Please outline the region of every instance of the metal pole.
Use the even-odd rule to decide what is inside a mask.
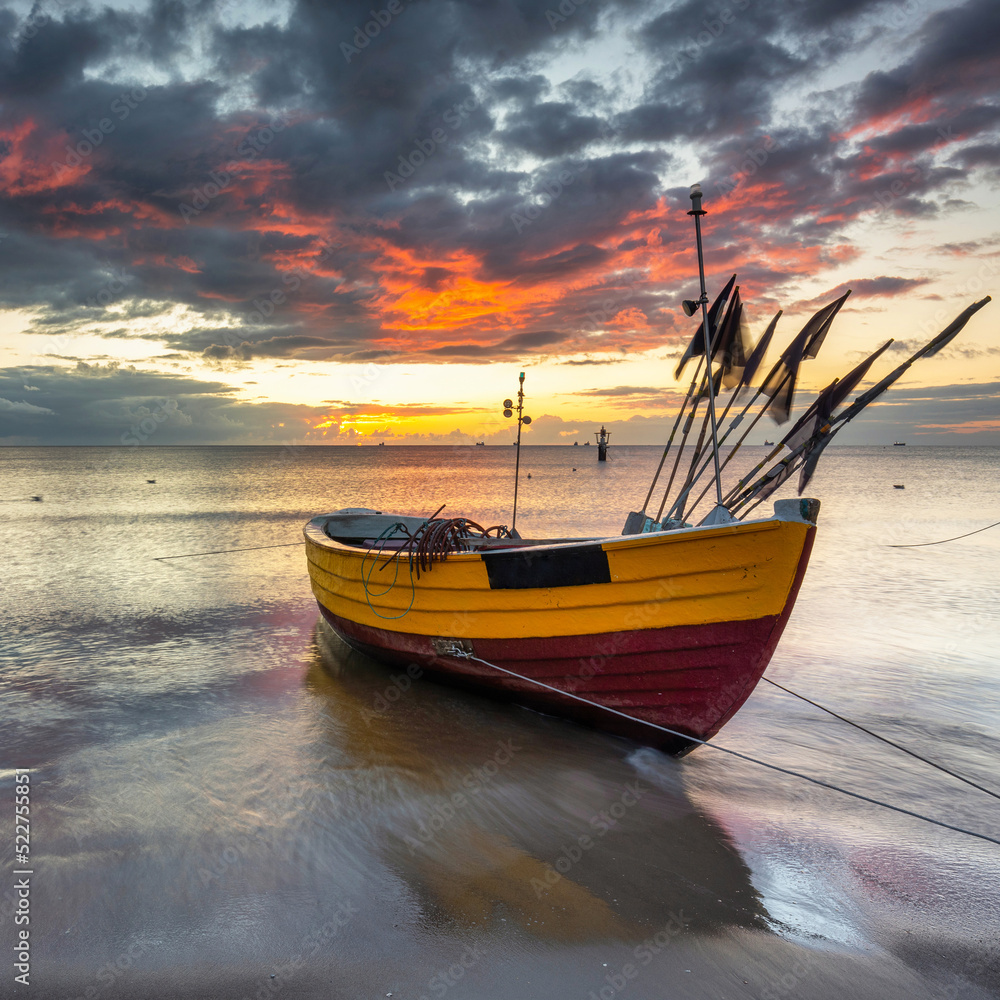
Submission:
[[[688,401],[694,394],[701,369],[702,358],[700,359],[695,374],[687,394],[683,399],[676,418],[675,423],[666,444],[658,466],[652,481],[641,512],[645,514],[668,453],[671,447],[687,406]]]
[[[524,396],[523,387],[525,376],[525,372],[520,372],[519,377],[518,404],[517,403],[518,419],[518,428],[515,476],[515,487],[512,518],[511,525],[511,533],[515,533],[519,474],[519,465],[522,421],[523,401]]]
[[[699,184],[694,184],[691,189],[692,210],[687,213],[694,216],[695,222],[701,295],[700,300],[702,311],[709,403],[718,506],[723,507],[721,480],[721,471],[719,463],[717,424],[716,420],[714,384],[711,366],[711,341],[708,317],[708,298],[705,281],[703,248],[700,221],[701,216],[707,214],[701,206],[702,192]]]

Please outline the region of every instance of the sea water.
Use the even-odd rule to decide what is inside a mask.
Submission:
[[[706,747],[679,761],[577,725],[391,670],[347,650],[320,625],[301,546],[301,526],[315,514],[353,506],[418,515],[467,516],[485,526],[511,523],[515,448],[21,448],[0,450],[3,629],[0,641],[0,996],[75,997],[664,997],[979,997],[1000,995],[1000,847]],[[767,676],[993,791],[1000,791],[1000,673],[997,658],[1000,527],[935,546],[893,548],[955,537],[1000,521],[1000,449],[908,447],[829,448],[807,493],[823,501],[811,567]],[[763,682],[715,744],[972,832],[1000,840],[1000,803]],[[613,535],[644,501],[660,449],[614,446],[603,464],[592,447],[523,447],[516,527],[523,536]],[[15,954],[30,954],[30,988],[15,980]],[[30,844],[15,841],[16,819],[30,828]]]

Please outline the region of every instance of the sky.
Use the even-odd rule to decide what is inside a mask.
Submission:
[[[672,372],[693,330],[680,305],[700,291],[688,188],[703,187],[705,262],[710,296],[735,272],[755,337],[783,309],[766,368],[818,307],[853,289],[819,356],[802,367],[796,406],[890,338],[896,339],[861,388],[882,376],[973,301],[1000,291],[1000,6],[993,0],[948,5],[934,0],[720,0],[649,3],[632,0],[368,0],[364,3],[164,0],[148,3],[45,0],[0,4],[0,445],[509,443],[517,429],[500,411],[525,371],[527,444],[583,443],[604,423],[618,444],[662,444],[684,390]],[[838,443],[1000,445],[1000,302],[984,308],[945,352],[923,361],[838,437]],[[750,442],[781,433],[765,417]]]

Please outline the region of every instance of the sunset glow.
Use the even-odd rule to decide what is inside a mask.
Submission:
[[[350,60],[340,54],[368,7],[219,8],[186,4],[169,27],[156,21],[157,57],[141,42],[153,33],[153,9],[81,7],[43,15],[12,6],[0,133],[0,253],[4,261],[0,443],[117,443],[137,411],[175,400],[155,443],[430,443],[510,440],[498,406],[526,367],[535,423],[525,440],[557,444],[606,422],[619,443],[663,443],[679,394],[671,371],[693,328],[679,304],[699,291],[687,187],[697,180],[705,190],[705,253],[710,296],[735,272],[757,337],[777,310],[784,310],[770,361],[820,305],[853,288],[821,357],[802,368],[800,403],[890,336],[886,370],[975,299],[1000,291],[998,11],[989,1],[907,3],[905,18],[875,2],[845,8],[827,0],[786,8],[766,0],[740,10],[721,34],[706,32],[700,5],[584,5],[553,28],[543,2],[502,26],[486,8],[420,4]],[[998,306],[991,306],[941,356],[914,369],[843,441],[997,444]]]

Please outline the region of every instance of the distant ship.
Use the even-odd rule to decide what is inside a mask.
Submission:
[[[579,446],[579,442],[578,441],[574,441],[573,444],[575,446]]]
[[[773,446],[775,442],[766,440],[763,442],[764,446]]]
[[[478,446],[485,446],[485,442],[483,441],[479,441],[475,443],[477,447]]]
[[[589,446],[590,444],[590,442],[589,441],[585,441],[584,444],[584,446]]]
[[[894,446],[905,446],[907,442],[902,442],[896,441],[895,443],[894,441]]]

